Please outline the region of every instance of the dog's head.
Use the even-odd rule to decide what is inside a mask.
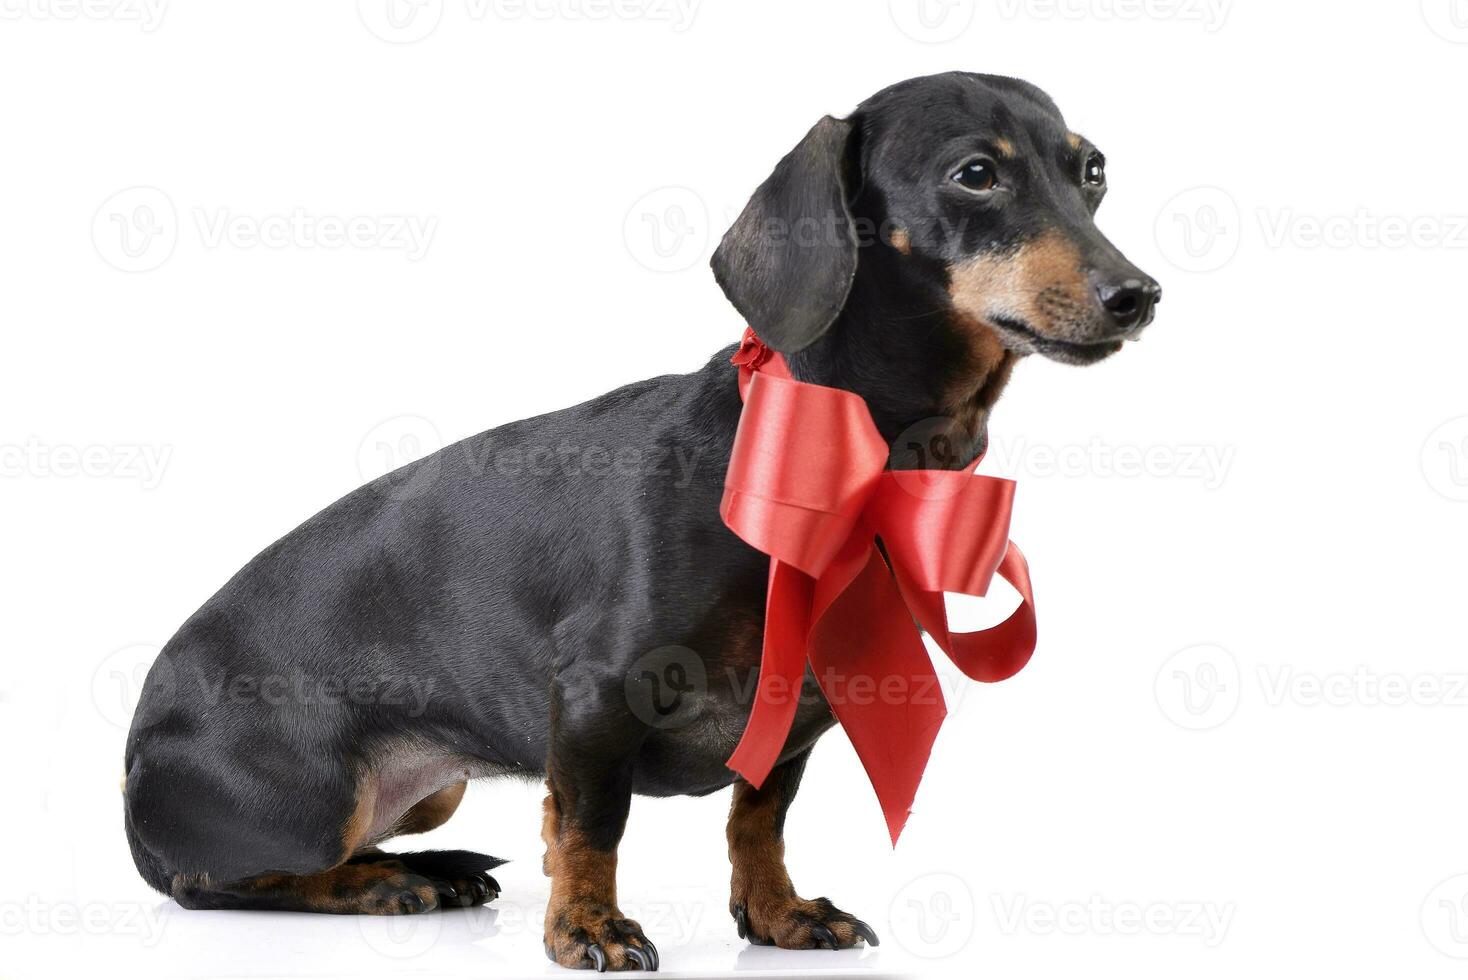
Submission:
[[[1096,228],[1093,217],[1108,188],[1104,156],[1090,141],[1068,129],[1055,105],[1040,89],[1019,80],[968,73],[951,73],[904,81],[869,98],[847,119],[824,118],[777,166],[724,237],[711,264],[729,299],[766,343],[787,354],[802,351],[825,337],[827,345],[862,348],[866,362],[885,361],[917,378],[925,368],[949,385],[964,382],[934,360],[982,365],[988,373],[1031,352],[1076,365],[1095,362],[1115,352],[1150,324],[1161,288],[1123,256]]]

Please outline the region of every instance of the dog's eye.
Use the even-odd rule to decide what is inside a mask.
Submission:
[[[1084,169],[1084,179],[1086,184],[1098,187],[1104,185],[1106,181],[1105,168],[1105,158],[1098,152],[1094,152],[1087,158]]]
[[[953,180],[969,190],[980,192],[992,190],[997,184],[997,176],[994,164],[989,160],[980,158],[969,162],[952,175]]]

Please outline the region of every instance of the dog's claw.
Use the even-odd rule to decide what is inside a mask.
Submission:
[[[587,955],[592,961],[594,969],[598,972],[606,972],[607,966],[607,960],[606,955],[599,945],[595,943],[590,943],[587,947]]]
[[[764,946],[773,945],[773,940],[757,935],[750,925],[747,906],[741,903],[733,906],[733,913],[739,938],[744,939],[753,945],[760,945]]]
[[[636,946],[628,945],[626,948],[626,955],[635,962],[640,970],[648,971],[653,969],[650,958],[647,955],[644,950]]]
[[[818,944],[833,951],[839,949],[839,943],[834,933],[824,925],[819,923],[813,923],[810,927],[810,931]]]
[[[501,887],[497,880],[491,875],[487,874],[483,874],[484,883],[488,890],[490,899],[497,898],[502,892]]]
[[[654,943],[645,937],[643,937],[644,948],[650,959],[651,966],[647,968],[653,971],[657,971],[660,966],[660,955]]]
[[[855,919],[852,924],[853,931],[866,942],[867,946],[876,947],[880,945],[880,941],[872,928],[866,923],[859,919]]]

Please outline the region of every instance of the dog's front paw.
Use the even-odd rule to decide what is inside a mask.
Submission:
[[[557,915],[549,922],[545,939],[545,950],[549,959],[564,967],[596,970],[601,973],[610,970],[658,970],[659,958],[656,947],[643,933],[640,925],[633,920],[622,917],[616,908],[585,906],[574,906]]]
[[[773,945],[787,949],[835,949],[850,948],[863,941],[870,946],[879,946],[879,939],[868,924],[838,909],[826,898],[804,900],[792,894],[775,900],[751,899],[748,903],[731,903],[731,912],[734,916],[740,937],[760,945]]]

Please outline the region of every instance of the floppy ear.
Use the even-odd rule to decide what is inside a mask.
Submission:
[[[845,302],[857,269],[857,244],[851,215],[845,169],[852,123],[827,116],[815,125],[760,186],[722,240],[710,261],[716,278],[727,297],[765,344],[787,354],[811,345],[830,328]]]

